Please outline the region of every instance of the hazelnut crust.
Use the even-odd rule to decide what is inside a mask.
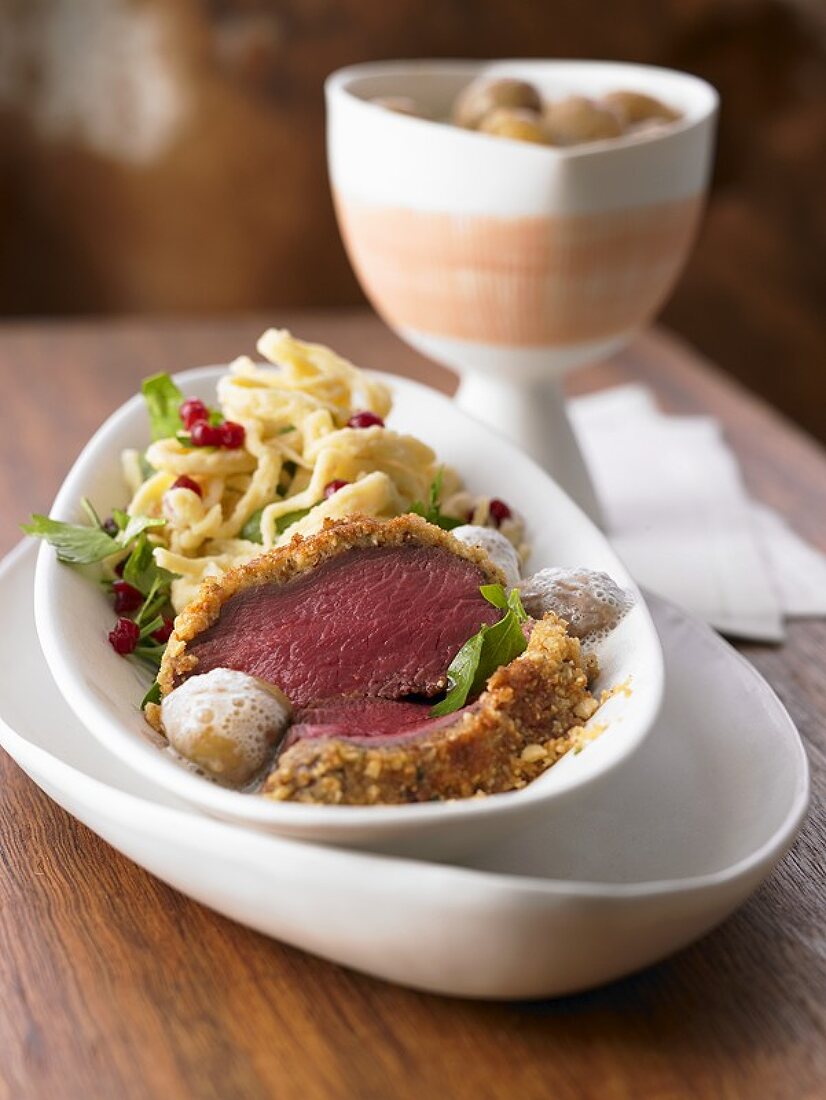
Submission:
[[[262,795],[277,800],[349,805],[394,804],[463,798],[512,790],[526,785],[578,743],[583,734],[582,726],[599,706],[587,688],[598,672],[595,657],[582,655],[579,640],[568,635],[565,622],[550,613],[535,625],[525,653],[493,674],[475,706],[450,725],[393,745],[371,747],[341,738],[308,739],[297,743],[282,754],[263,786]]]
[[[343,552],[358,548],[385,546],[437,546],[473,563],[481,569],[488,583],[505,584],[504,575],[483,551],[466,545],[453,538],[449,533],[413,514],[382,522],[363,515],[337,521],[328,520],[320,533],[304,538],[297,535],[285,546],[265,552],[259,557],[228,572],[220,578],[207,578],[202,584],[196,597],[176,618],[173,632],[168,642],[157,679],[163,696],[167,695],[179,681],[195,672],[198,658],[187,651],[187,644],[217,621],[225,603],[232,597],[249,588],[265,584],[283,584]],[[154,716],[154,709],[146,716],[152,725]]]

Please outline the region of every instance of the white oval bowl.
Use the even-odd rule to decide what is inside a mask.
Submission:
[[[788,849],[802,821],[808,798],[808,767],[800,740],[779,699],[756,671],[711,630],[658,598],[651,603],[666,655],[669,687],[663,710],[643,748],[615,773],[494,844],[480,846],[452,867],[332,849],[269,836],[197,814],[107,752],[78,722],[56,690],[37,645],[31,607],[34,556],[29,546],[0,563],[0,592],[8,628],[0,638],[0,743],[48,795],[129,858],[183,893],[242,923],[315,954],[395,982],[446,994],[490,998],[556,996],[595,986],[657,961],[705,933],[745,900]]]
[[[136,665],[115,656],[106,638],[114,617],[110,602],[85,570],[59,564],[52,548],[44,544],[39,553],[35,585],[35,612],[38,634],[51,673],[71,708],[99,741],[149,779],[205,811],[222,818],[298,838],[440,857],[507,829],[614,768],[638,748],[657,715],[663,694],[662,653],[652,620],[642,598],[598,651],[603,669],[599,687],[629,683],[630,693],[618,692],[599,710],[597,721],[608,729],[581,753],[569,755],[523,790],[477,799],[395,806],[347,807],[283,803],[228,790],[192,773],[154,743],[137,705],[150,680]],[[419,436],[462,475],[470,490],[504,498],[525,515],[533,548],[530,569],[548,565],[581,566],[606,571],[624,586],[637,589],[603,535],[536,464],[496,433],[467,417],[448,399],[422,385],[390,375],[395,401],[389,425]],[[147,446],[148,426],[142,398],[137,395],[110,417],[87,444],[62,486],[50,514],[59,520],[80,521],[80,499],[87,496],[102,515],[125,501],[119,459],[122,448]],[[184,393],[215,402],[215,383],[226,367],[205,367],[175,376]]]

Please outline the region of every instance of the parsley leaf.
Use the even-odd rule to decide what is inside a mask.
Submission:
[[[115,509],[113,515],[120,530],[115,537],[111,537],[98,524],[93,526],[67,523],[39,514],[34,514],[29,524],[21,525],[24,532],[35,537],[42,538],[55,548],[60,561],[71,564],[87,564],[100,561],[127,548],[147,529],[165,525],[165,520],[141,516],[129,517]],[[96,515],[88,501],[84,501],[84,508],[89,516]]]
[[[521,625],[527,618],[518,593],[513,590],[507,597],[502,585],[485,585],[479,590],[488,602],[506,611],[500,621],[492,626],[485,625],[463,645],[452,661],[448,669],[449,690],[445,698],[431,709],[431,715],[435,717],[448,715],[464,706],[467,700],[480,694],[490,677],[498,668],[511,662],[525,650],[527,643]]]
[[[409,511],[414,514],[420,515],[429,522],[445,530],[451,530],[463,524],[463,520],[442,513],[440,505],[444,472],[444,468],[440,467],[429,489],[427,506],[420,501],[414,501],[411,505]]]
[[[261,519],[263,508],[254,512],[242,527],[240,534],[241,538],[259,544],[263,542],[261,530]],[[307,508],[287,513],[278,518],[275,525],[276,533],[281,534],[290,526],[306,516],[311,509]]]
[[[59,561],[74,564],[86,564],[100,561],[118,552],[121,548],[118,542],[99,528],[62,522],[40,514],[33,514],[29,524],[21,525],[24,532],[35,537],[42,538],[55,548]]]
[[[141,388],[148,410],[152,440],[164,439],[175,435],[183,427],[178,410],[185,397],[167,373],[160,373],[143,380]]]
[[[124,547],[129,545],[144,532],[149,529],[165,526],[166,520],[142,515],[128,516],[126,525],[115,538],[117,542]],[[120,525],[120,520],[115,521]]]
[[[154,558],[153,547],[146,537],[145,533],[141,533],[136,540],[131,552],[124,564],[122,579],[131,584],[141,592],[144,596],[148,595],[156,581],[167,590],[177,575],[157,565]]]

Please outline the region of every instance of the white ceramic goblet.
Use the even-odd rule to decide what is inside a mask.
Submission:
[[[459,403],[469,412],[509,435],[537,459],[594,519],[599,514],[592,486],[567,416],[560,384],[565,370],[612,354],[657,313],[670,292],[689,253],[701,212],[711,164],[718,96],[708,84],[687,74],[644,66],[601,62],[529,61],[472,62],[406,61],[359,65],[336,72],[326,81],[329,171],[339,223],[348,253],[366,294],[387,323],[412,346],[460,373]],[[630,90],[651,94],[682,113],[679,120],[660,129],[594,143],[560,148],[511,141],[443,124],[455,95],[471,80],[480,75],[517,77],[533,82],[547,99]],[[428,120],[391,111],[369,101],[384,96],[410,96],[428,113]]]

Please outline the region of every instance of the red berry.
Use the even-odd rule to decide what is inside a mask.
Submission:
[[[201,421],[207,421],[209,417],[209,411],[204,402],[196,398],[192,398],[184,401],[179,408],[179,415],[186,430],[191,430],[194,424]]]
[[[119,530],[118,525],[112,517],[108,517],[102,522],[102,527],[105,533],[114,538],[118,534]]]
[[[119,614],[131,612],[140,607],[144,598],[141,592],[131,584],[123,580],[117,580],[112,583],[112,589],[114,596],[114,610]]]
[[[156,641],[163,644],[167,642],[173,630],[173,620],[167,617],[164,617],[164,625],[152,633],[151,637]]]
[[[245,430],[242,424],[230,421],[226,421],[217,428],[220,436],[220,446],[226,449],[238,449],[243,446],[245,439]]]
[[[489,508],[489,515],[498,528],[504,520],[511,518],[512,512],[509,506],[500,499],[495,498],[490,501]]]
[[[170,489],[185,489],[194,493],[201,498],[203,494],[201,486],[193,479],[186,475],[181,475],[171,484]]]
[[[108,635],[109,641],[115,651],[121,655],[127,655],[133,652],[137,645],[140,637],[140,627],[130,619],[121,617],[116,622],[114,627]]]
[[[325,486],[323,491],[325,499],[328,499],[351,482],[341,479],[333,479]]]
[[[369,411],[362,411],[356,413],[349,418],[347,422],[347,427],[358,429],[368,428],[374,426],[384,427],[384,421],[381,417],[374,413]]]
[[[191,425],[190,430],[190,438],[193,445],[198,447],[205,446],[215,446],[217,447],[221,445],[221,433],[220,428],[211,425],[205,420],[200,420]]]
[[[465,524],[472,524],[473,517],[475,513],[475,509],[471,508],[466,512],[465,517]]]
[[[115,565],[114,570],[118,577],[122,577],[125,568],[126,562],[129,559],[125,558],[119,562]]]

